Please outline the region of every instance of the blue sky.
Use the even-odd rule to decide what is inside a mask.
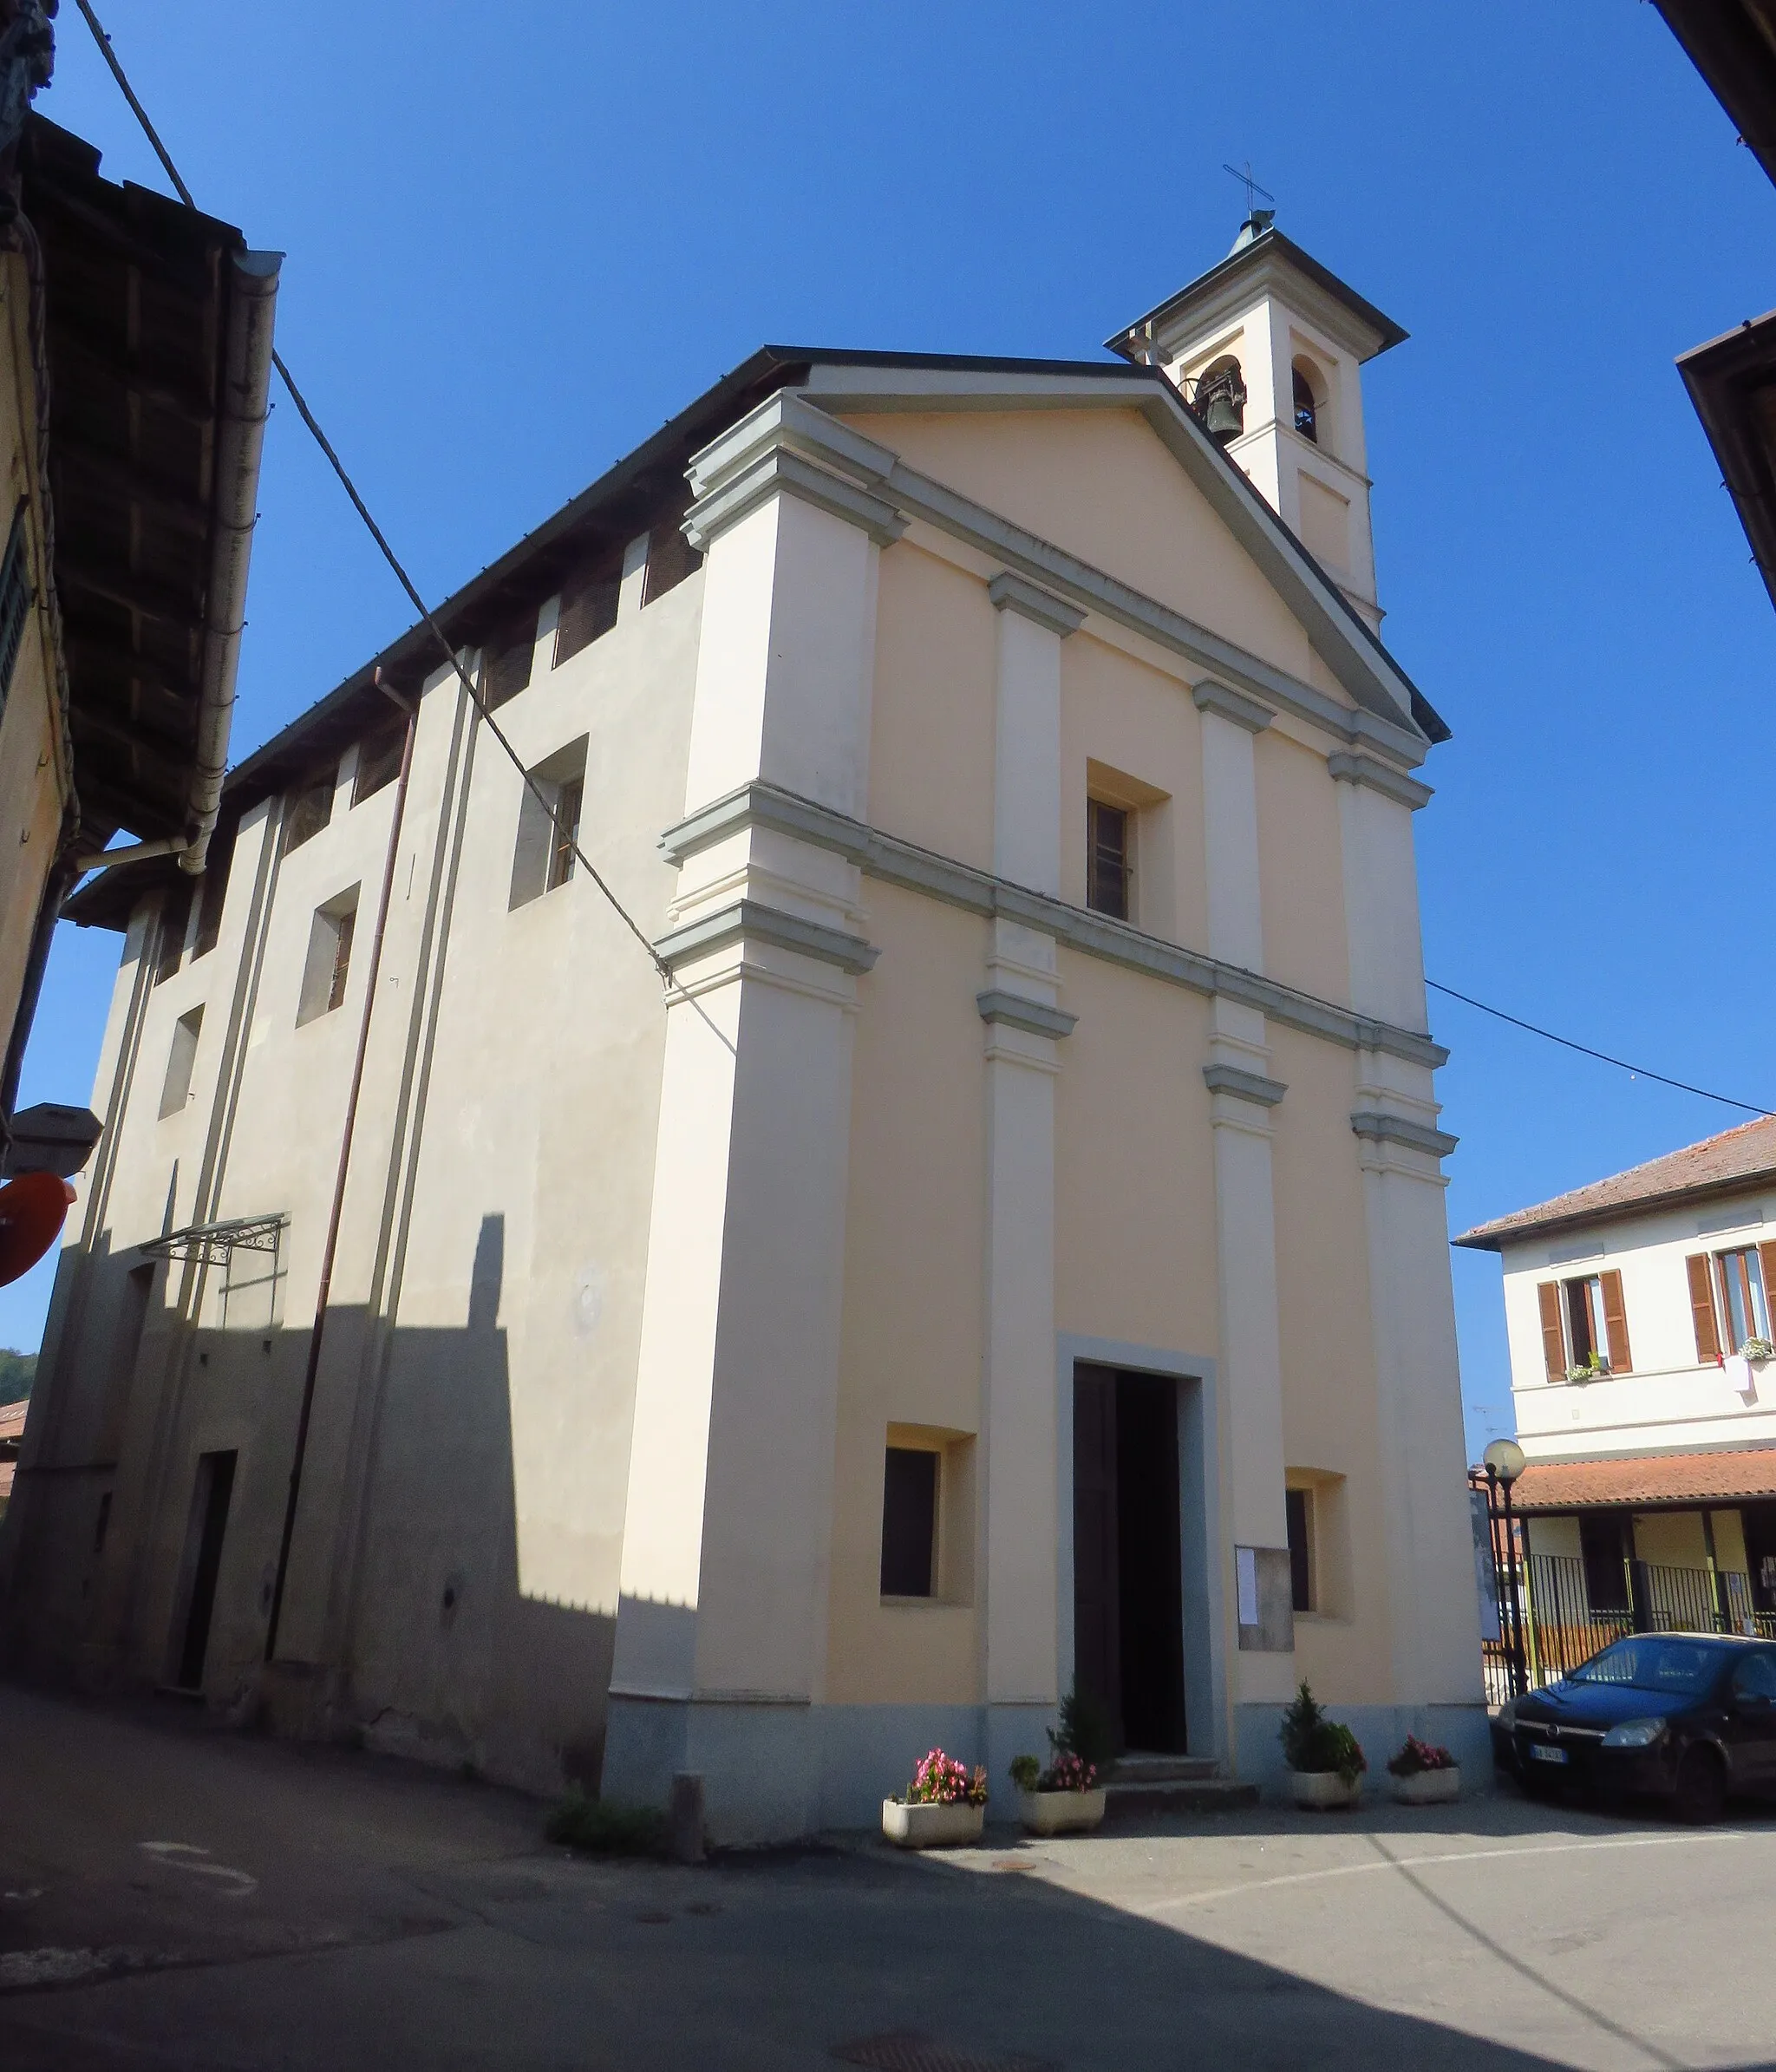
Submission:
[[[201,205],[286,252],[279,344],[423,589],[445,595],[763,341],[1078,356],[1224,252],[1241,211],[1222,162],[1248,159],[1279,199],[1278,225],[1413,334],[1367,373],[1366,397],[1381,592],[1390,644],[1455,730],[1428,769],[1439,794],[1419,824],[1427,964],[1433,977],[1653,1067],[1776,1108],[1764,977],[1775,623],[1672,358],[1776,302],[1776,196],[1655,12],[1640,0],[1446,9],[1394,0],[1224,0],[1139,14],[1050,4],[615,8],[572,0],[363,0],[343,42],[304,10],[102,0],[106,26]],[[1433,997],[1433,1027],[1454,1054],[1441,1080],[1456,1229],[1731,1125],[1737,1114],[1590,1064]],[[236,753],[271,734],[406,624],[408,613],[286,404],[269,429]],[[62,930],[25,1070],[23,1100],[88,1098],[118,940]],[[101,147],[109,174],[165,184],[71,5],[43,112]],[[1496,1262],[1454,1255],[1472,1444],[1510,1420]],[[49,1291],[44,1269],[0,1295],[0,1343],[35,1345]]]

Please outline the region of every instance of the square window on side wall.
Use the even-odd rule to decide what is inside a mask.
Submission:
[[[1285,1504],[1292,1606],[1296,1614],[1344,1619],[1351,1615],[1351,1580],[1346,1477],[1329,1471],[1292,1467],[1285,1470]]]
[[[508,905],[513,911],[567,883],[573,877],[584,799],[588,736],[583,735],[531,769],[520,803]]]
[[[974,1445],[973,1435],[948,1428],[896,1424],[888,1428],[883,1460],[880,1595],[885,1602],[965,1604],[971,1600],[973,1575]]]
[[[320,833],[330,823],[337,775],[336,768],[330,767],[290,794],[285,811],[282,844],[283,853],[287,854]]]
[[[313,916],[298,1003],[297,1026],[302,1026],[342,1006],[346,997],[361,886],[355,885],[317,909]]]

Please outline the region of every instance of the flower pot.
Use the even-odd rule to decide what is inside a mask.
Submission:
[[[1420,1771],[1406,1776],[1391,1776],[1393,1796],[1398,1802],[1415,1805],[1449,1803],[1457,1800],[1460,1794],[1460,1771],[1457,1766],[1438,1769]]]
[[[1018,1792],[1020,1818],[1025,1831],[1036,1836],[1094,1830],[1104,1819],[1107,1798],[1103,1787],[1086,1791]]]
[[[882,1802],[883,1834],[898,1846],[917,1849],[964,1845],[978,1840],[983,1832],[985,1807],[962,1801],[945,1803],[911,1803],[888,1799]]]
[[[1361,1796],[1361,1777],[1348,1783],[1337,1772],[1290,1772],[1290,1788],[1295,1804],[1301,1807],[1322,1810],[1340,1808],[1355,1805]]]

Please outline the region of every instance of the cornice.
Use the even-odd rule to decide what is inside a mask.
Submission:
[[[659,848],[675,866],[702,850],[754,827],[790,835],[845,858],[872,877],[982,916],[1015,920],[1052,936],[1076,951],[1209,997],[1219,996],[1256,1009],[1283,1024],[1354,1049],[1376,1049],[1433,1070],[1441,1067],[1449,1054],[1429,1036],[1367,1017],[1250,971],[1228,964],[886,834],[779,788],[755,782],[706,806],[660,836]]]
[[[1281,1103],[1287,1091],[1286,1083],[1228,1064],[1217,1062],[1202,1067],[1203,1080],[1211,1093],[1224,1093],[1268,1108],[1273,1108]]]
[[[1427,1154],[1440,1160],[1456,1150],[1459,1139],[1426,1124],[1380,1111],[1359,1110],[1351,1114],[1351,1126],[1356,1136],[1371,1141],[1391,1142]]]
[[[1415,811],[1427,804],[1433,795],[1430,788],[1367,755],[1337,750],[1327,757],[1328,773],[1337,781],[1372,789]]]
[[[1076,631],[1085,623],[1086,612],[1007,571],[993,578],[988,586],[989,601],[997,611],[1011,610],[1065,638]]]
[[[889,504],[781,446],[760,454],[691,506],[683,522],[682,530],[692,546],[705,552],[712,541],[774,495],[787,493],[862,528],[879,546],[891,544],[904,532],[907,521]]]
[[[872,970],[880,951],[864,939],[755,901],[741,899],[657,938],[653,947],[669,969],[741,943],[758,943],[793,951],[835,966],[855,976]]]
[[[1192,699],[1199,710],[1218,715],[1256,735],[1270,728],[1275,716],[1270,709],[1252,698],[1211,679],[1205,679],[1192,689]]]
[[[976,995],[976,1005],[982,1019],[989,1023],[1002,1023],[1035,1035],[1058,1039],[1068,1036],[1076,1023],[1078,1016],[1042,1003],[997,989],[989,989]]]

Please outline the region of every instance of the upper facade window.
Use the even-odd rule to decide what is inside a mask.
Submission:
[[[1608,1270],[1591,1275],[1539,1284],[1538,1292],[1547,1377],[1551,1382],[1631,1372],[1632,1363],[1620,1271]]]
[[[336,773],[330,769],[291,794],[285,815],[283,847],[286,855],[323,831],[330,820]]]
[[[1716,1363],[1727,1354],[1740,1352],[1749,1341],[1771,1342],[1771,1319],[1767,1291],[1776,1271],[1776,1245],[1746,1245],[1720,1252],[1692,1254],[1686,1262],[1698,1363]]]
[[[1129,918],[1133,863],[1131,837],[1133,815],[1126,809],[1094,798],[1087,801],[1087,903],[1090,909],[1125,920]]]
[[[398,777],[405,746],[406,721],[397,716],[365,737],[360,744],[352,799],[354,807],[382,790]]]

